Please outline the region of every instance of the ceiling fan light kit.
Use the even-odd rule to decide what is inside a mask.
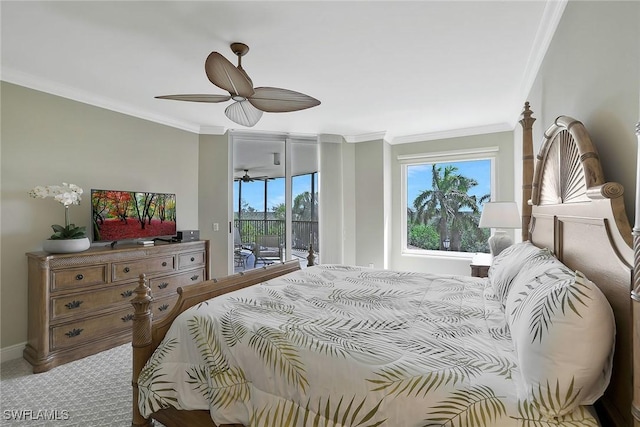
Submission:
[[[242,43],[232,43],[230,47],[238,59],[238,66],[234,65],[218,52],[211,52],[205,62],[205,71],[208,78],[213,84],[227,91],[230,95],[202,94],[188,94],[156,96],[156,98],[182,101],[216,103],[232,100],[235,101],[225,109],[225,115],[234,122],[243,126],[252,127],[259,121],[262,116],[263,112],[292,112],[314,107],[320,105],[320,101],[305,94],[286,89],[271,87],[253,87],[253,83],[241,65],[241,58],[249,51],[249,47]]]
[[[225,115],[231,120],[243,126],[252,127],[259,121],[262,116],[263,112],[254,107],[248,100],[234,102],[225,109]]]

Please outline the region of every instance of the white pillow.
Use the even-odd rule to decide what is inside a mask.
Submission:
[[[541,249],[535,246],[528,241],[517,243],[507,248],[498,254],[493,260],[488,272],[488,278],[494,289],[496,297],[504,306],[506,302],[513,280],[528,261],[537,257],[554,257],[547,249]]]
[[[596,286],[578,271],[574,273],[557,260],[542,274],[531,278],[531,272],[524,271],[516,277],[506,307],[507,320],[516,352],[526,396],[521,396],[538,407],[542,414],[551,418],[568,414],[580,405],[591,405],[604,393],[611,376],[615,335],[615,322],[613,312],[606,298]]]

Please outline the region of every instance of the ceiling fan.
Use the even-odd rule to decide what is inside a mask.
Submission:
[[[253,83],[241,65],[241,58],[249,51],[249,47],[242,43],[233,43],[229,46],[238,59],[238,66],[234,65],[218,52],[211,52],[205,62],[205,71],[209,80],[215,85],[227,91],[230,95],[202,94],[183,94],[158,96],[154,98],[196,102],[217,103],[232,100],[235,101],[225,109],[225,115],[231,120],[243,126],[252,127],[258,122],[264,112],[288,112],[302,110],[319,105],[320,101],[307,95],[286,89],[271,87],[253,87]]]
[[[256,180],[264,180],[268,178],[268,176],[251,177],[248,173],[248,169],[244,169],[245,174],[243,176],[234,178],[234,181],[241,181],[245,183],[250,182],[252,182]]]

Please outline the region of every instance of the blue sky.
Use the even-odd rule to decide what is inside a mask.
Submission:
[[[470,194],[475,195],[479,198],[485,194],[490,194],[491,188],[490,182],[491,170],[491,161],[487,159],[469,161],[438,163],[443,168],[448,165],[452,165],[458,168],[458,173],[468,177],[474,177],[479,184],[471,189]],[[431,188],[431,164],[408,166],[408,198],[408,202],[412,207],[413,201],[420,192]],[[242,199],[259,212],[263,212],[264,181],[255,181],[242,184]],[[267,202],[269,211],[275,206],[285,201],[284,192],[284,178],[279,178],[268,181],[268,197]],[[309,174],[293,178],[293,196],[311,190],[310,178]],[[238,184],[237,180],[234,184],[234,211],[237,211],[237,201]]]
[[[242,183],[242,200],[245,201],[257,211],[263,212],[264,181],[256,181],[248,183]],[[273,207],[285,202],[285,182],[284,178],[277,178],[268,181],[268,192],[267,201],[268,211],[272,211]],[[300,193],[311,190],[311,180],[310,175],[303,175],[301,176],[293,177],[293,198]],[[234,182],[234,211],[237,211],[238,181]]]
[[[484,160],[480,160],[440,163],[436,164],[444,169],[448,164],[458,168],[458,173],[467,177],[473,177],[478,181],[478,185],[472,188],[469,193],[476,196],[478,199],[485,194],[490,194],[491,190],[490,178],[491,176],[491,161],[488,159]],[[425,164],[423,165],[409,165],[407,168],[408,175],[407,180],[407,203],[413,208],[413,202],[420,192],[431,189],[432,173],[432,164]]]

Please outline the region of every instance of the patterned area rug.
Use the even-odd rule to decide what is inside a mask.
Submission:
[[[0,365],[0,426],[55,426],[81,426],[85,427],[102,426],[131,426],[131,345],[127,344],[83,359],[59,366],[45,373],[33,374],[30,365],[22,358],[5,362]]]

